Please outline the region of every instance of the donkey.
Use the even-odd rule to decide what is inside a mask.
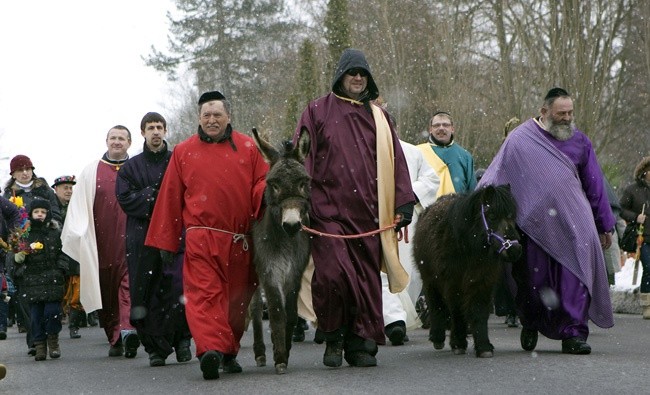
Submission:
[[[267,174],[265,196],[266,210],[261,220],[253,226],[254,263],[267,302],[276,374],[286,373],[293,332],[297,319],[297,302],[303,273],[308,263],[310,252],[309,236],[301,230],[302,225],[309,225],[310,193],[310,178],[305,169],[303,163],[310,146],[310,139],[307,130],[303,128],[296,147],[289,141],[283,143],[283,152],[279,152],[270,144],[259,136],[256,129],[252,130],[254,139],[265,160],[271,165]],[[258,367],[266,364],[265,348],[261,331],[261,305],[258,293],[253,300],[253,308],[257,303],[258,309],[253,312],[254,350]]]
[[[455,194],[443,196],[425,210],[419,218],[413,240],[413,255],[423,283],[423,291],[430,310],[430,328],[429,339],[438,350],[444,347],[446,325],[451,322],[450,345],[454,355],[466,354],[468,323],[472,332],[476,357],[492,358],[494,348],[489,339],[487,325],[491,307],[493,290],[503,270],[503,262],[513,262],[519,259],[523,250],[519,242],[520,236],[516,228],[516,215],[517,207],[508,185],[500,186],[487,186],[466,195]]]

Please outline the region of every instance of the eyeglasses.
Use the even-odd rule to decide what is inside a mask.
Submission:
[[[434,128],[438,128],[443,127],[448,128],[452,126],[452,124],[450,123],[434,123],[436,124],[431,124],[431,127]]]
[[[353,68],[346,71],[346,74],[353,77],[359,75],[362,77],[366,77],[368,76],[368,72],[365,70],[361,68]]]

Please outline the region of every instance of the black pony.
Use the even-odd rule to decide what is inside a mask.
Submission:
[[[425,210],[419,218],[413,240],[413,253],[423,284],[423,289],[430,312],[431,325],[429,338],[433,343],[435,349],[443,349],[446,325],[450,323],[450,345],[454,354],[466,354],[468,324],[472,331],[476,356],[486,358],[492,357],[494,348],[488,337],[487,323],[491,309],[493,290],[503,270],[502,261],[514,262],[521,256],[522,248],[518,241],[520,237],[516,229],[516,204],[510,191],[510,186],[487,186],[466,195],[445,195]]]
[[[264,216],[253,228],[254,257],[253,261],[267,302],[276,373],[281,374],[286,373],[293,332],[297,319],[297,302],[303,273],[308,263],[310,252],[309,235],[301,230],[301,225],[309,225],[308,213],[310,208],[310,178],[305,169],[303,162],[309,150],[310,144],[309,134],[303,130],[295,148],[290,141],[284,143],[283,152],[280,152],[258,135],[257,130],[253,129],[253,137],[264,158],[271,165],[266,177],[265,201],[266,205]],[[259,290],[252,301],[252,310],[255,358],[258,366],[264,366],[266,362],[265,349],[262,332],[260,295]]]

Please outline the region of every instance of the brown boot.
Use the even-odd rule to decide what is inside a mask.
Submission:
[[[47,352],[47,346],[46,342],[42,341],[40,342],[35,342],[34,344],[36,351],[35,357],[35,361],[42,361],[46,360]]]
[[[638,296],[640,296],[640,304],[643,310],[642,314],[644,319],[650,319],[650,293],[642,293]]]
[[[61,355],[59,344],[59,339],[58,334],[54,334],[52,335],[48,335],[47,338],[47,346],[49,349],[49,356],[52,358],[59,358]]]

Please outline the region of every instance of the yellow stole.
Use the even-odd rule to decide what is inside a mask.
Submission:
[[[424,143],[416,146],[421,150],[425,159],[438,175],[440,179],[440,185],[436,195],[436,199],[445,194],[455,193],[455,191],[448,167],[433,150],[429,143]]]
[[[393,224],[395,217],[395,197],[394,160],[393,141],[388,122],[382,110],[377,105],[371,105],[376,128],[377,174],[379,224],[381,228]],[[399,259],[397,235],[393,228],[380,233],[380,238],[382,250],[381,263],[381,270],[387,274],[390,292],[397,293],[405,289],[409,282],[409,275],[404,269]]]

